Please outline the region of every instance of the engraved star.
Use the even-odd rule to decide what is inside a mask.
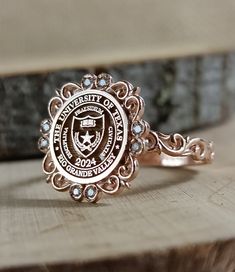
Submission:
[[[89,132],[88,130],[84,136],[81,136],[82,139],[83,137],[83,144],[87,143],[91,144],[91,140],[94,136],[95,135],[91,135],[90,137]]]
[[[116,145],[116,149],[119,149],[121,147],[118,145]]]

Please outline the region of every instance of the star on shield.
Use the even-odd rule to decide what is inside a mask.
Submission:
[[[86,115],[88,116],[82,117],[73,117],[71,129],[72,141],[75,151],[79,154],[86,158],[90,156],[98,147],[103,137],[104,131],[104,115],[94,116]]]

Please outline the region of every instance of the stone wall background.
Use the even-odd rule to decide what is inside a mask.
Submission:
[[[155,61],[109,67],[101,67],[94,69],[98,72],[105,71],[111,74],[115,80],[126,80],[141,88],[146,104],[145,118],[150,122],[152,127],[163,132],[172,132],[176,131],[183,132],[205,126],[217,124],[229,117],[234,110],[235,106],[235,53],[231,54],[184,58],[175,60]],[[42,119],[47,117],[47,105],[49,100],[54,94],[55,89],[67,82],[78,82],[84,74],[90,71],[72,69],[74,70],[63,70],[55,72],[7,77],[0,78],[0,160],[34,157],[41,156],[37,149],[37,142],[39,135],[39,126]]]

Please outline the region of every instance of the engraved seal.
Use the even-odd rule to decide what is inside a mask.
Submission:
[[[106,92],[98,90],[86,90],[78,93],[66,102],[57,114],[52,125],[50,136],[50,146],[51,154],[56,166],[65,178],[79,184],[87,184],[97,182],[109,176],[112,171],[118,166],[126,149],[128,132],[128,120],[125,112],[118,101],[110,94]]]
[[[39,149],[45,154],[42,164],[43,170],[47,177],[46,181],[51,184],[54,189],[61,192],[67,191],[73,200],[80,202],[84,200],[95,203],[101,198],[102,194],[113,195],[125,188],[130,188],[132,180],[134,180],[139,170],[139,163],[163,166],[171,166],[197,165],[212,162],[214,155],[213,143],[199,138],[185,137],[178,133],[168,135],[151,130],[149,123],[143,118],[145,103],[140,94],[140,88],[126,81],[114,81],[109,74],[102,73],[98,75],[90,74],[84,75],[79,83],[66,83],[60,88],[56,90],[56,95],[48,102],[48,109],[49,117],[41,122],[40,130],[41,134],[38,143]]]

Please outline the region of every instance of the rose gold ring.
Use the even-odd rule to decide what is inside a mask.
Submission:
[[[50,118],[45,120],[41,124],[42,137],[38,141],[39,149],[46,154],[43,161],[43,168],[48,180],[57,191],[68,191],[73,199],[77,201],[86,200],[90,202],[97,202],[103,193],[110,194],[118,193],[123,188],[129,188],[138,171],[139,164],[175,167],[188,165],[210,163],[214,158],[213,144],[199,138],[184,137],[178,133],[167,135],[151,130],[149,124],[143,119],[144,107],[144,101],[140,94],[140,89],[125,81],[113,82],[112,77],[104,73],[97,76],[90,74],[85,75],[79,84],[67,83],[60,89],[56,91],[57,95],[50,100],[48,108]]]

